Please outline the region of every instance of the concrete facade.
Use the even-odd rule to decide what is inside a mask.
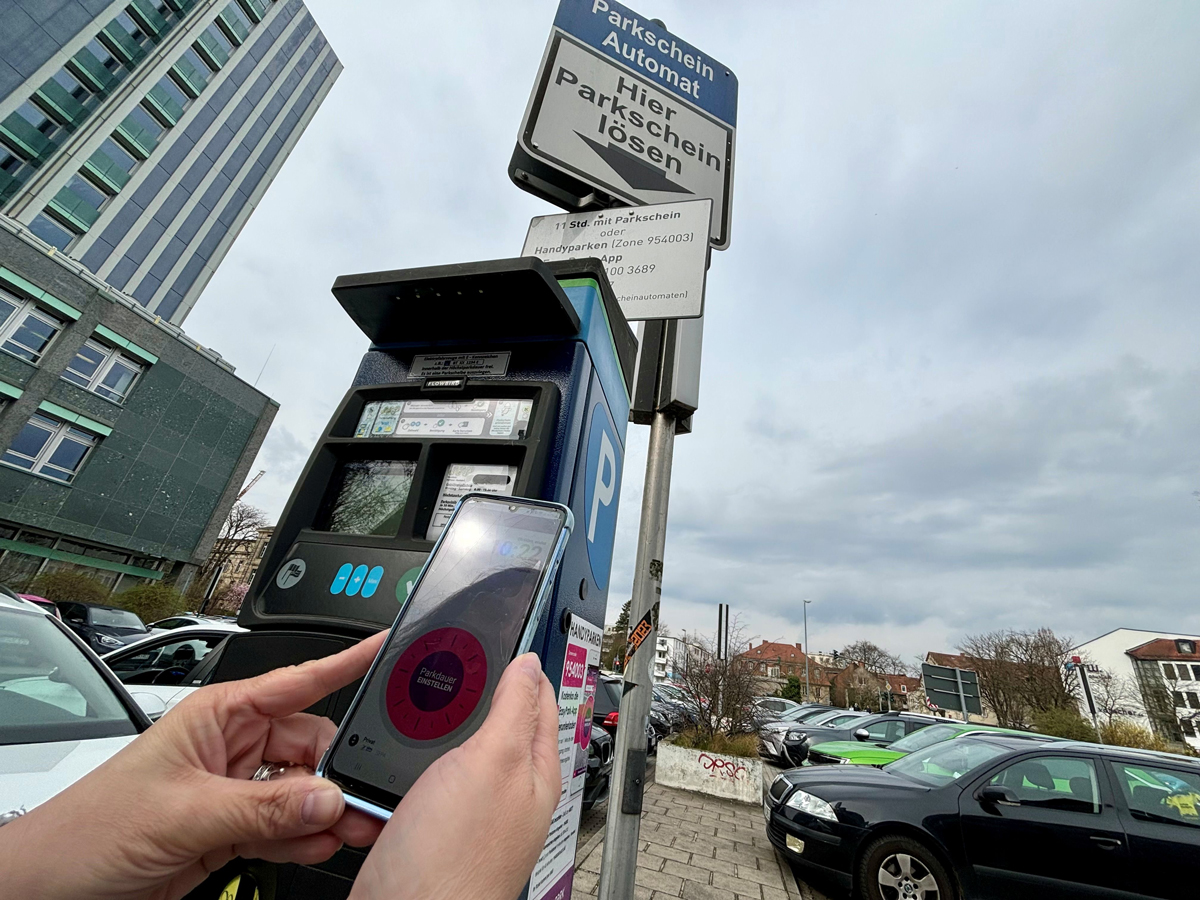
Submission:
[[[0,579],[17,588],[38,573],[63,568],[80,569],[118,591],[133,582],[166,578],[183,588],[208,553],[277,411],[277,403],[236,377],[227,363],[59,255],[48,255],[37,239],[0,217],[0,301],[29,303],[62,325],[35,363],[13,354],[10,341],[0,342],[0,447],[9,448],[0,464]],[[68,481],[14,464],[13,454],[33,417],[70,427],[94,442]],[[63,378],[86,343],[100,341],[142,367],[122,400],[112,400]]]
[[[90,0],[20,0],[0,6],[0,210],[151,311],[174,324],[181,324],[341,71],[341,64],[301,0],[135,0],[131,3]]]

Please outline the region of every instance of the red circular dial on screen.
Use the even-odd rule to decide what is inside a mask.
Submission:
[[[475,709],[482,697],[487,675],[486,657],[480,642],[468,631],[453,627],[444,627],[426,633],[412,642],[399,657],[388,679],[385,698],[389,720],[403,736],[416,740],[432,740],[450,733],[462,725]]]

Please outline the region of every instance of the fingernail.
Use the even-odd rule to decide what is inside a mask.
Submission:
[[[517,658],[517,663],[522,672],[536,682],[540,677],[542,671],[541,666],[541,662],[537,655],[533,653],[527,653]]]
[[[310,792],[303,802],[301,810],[302,822],[307,825],[328,825],[333,823],[341,814],[343,807],[343,799],[341,791],[335,786],[317,788]]]

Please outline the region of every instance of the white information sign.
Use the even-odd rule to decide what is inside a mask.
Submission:
[[[600,258],[627,320],[671,318],[694,318],[702,315],[707,265],[709,225],[712,213],[712,200],[704,199],[637,207],[537,217],[532,219],[522,253],[549,261],[593,257]]]
[[[715,248],[722,249],[728,245],[735,129],[717,118],[559,31],[553,33],[520,135],[521,148],[536,159],[542,160],[633,204],[658,204],[681,199],[710,198],[714,201],[709,238]]]
[[[457,501],[468,492],[481,492],[511,496],[514,490],[517,473],[517,466],[452,463],[448,466],[426,535],[426,540],[436,540],[450,519]]]
[[[573,615],[570,625],[558,700],[559,714],[559,754],[562,780],[559,800],[543,850],[533,870],[528,891],[528,900],[559,900],[570,897],[588,751],[590,743],[602,634],[601,629]]]

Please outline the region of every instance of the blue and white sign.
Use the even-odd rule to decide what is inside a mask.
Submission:
[[[738,90],[738,80],[728,68],[658,25],[614,0],[561,0],[554,23],[555,27],[569,34],[621,64],[647,76],[668,91],[694,104],[731,127],[736,127]]]
[[[585,477],[585,535],[590,567],[595,584],[602,589],[607,588],[612,562],[622,466],[622,448],[603,403],[595,403],[588,432]]]
[[[738,83],[731,70],[686,42],[614,0],[562,0],[519,135],[520,150],[536,160],[627,204],[644,205],[710,197],[713,204],[708,243],[721,250],[729,244]]]

